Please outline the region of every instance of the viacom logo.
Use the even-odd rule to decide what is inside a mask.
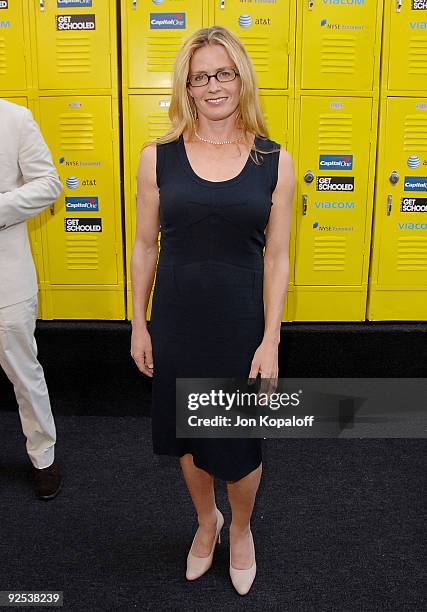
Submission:
[[[351,226],[343,226],[341,227],[332,225],[328,225],[326,226],[320,225],[318,221],[315,221],[312,226],[314,229],[318,229],[320,231],[353,231],[355,227]]]
[[[94,233],[102,232],[102,218],[65,218],[65,232],[87,232]]]
[[[353,209],[355,208],[355,202],[353,201],[348,202],[340,201],[335,201],[331,202],[327,201],[317,201],[313,204],[315,204],[315,208],[322,208],[327,209],[331,208],[336,209],[338,208]]]
[[[405,176],[404,191],[427,191],[427,177],[417,177]]]
[[[99,209],[98,197],[94,196],[88,197],[83,196],[79,197],[65,197],[65,206],[67,212],[86,211],[98,211]]]
[[[60,31],[67,30],[96,30],[95,18],[95,14],[80,14],[78,15],[56,15],[56,29]]]
[[[186,13],[150,13],[150,29],[185,29],[186,25]]]
[[[317,179],[317,191],[327,190],[328,191],[354,191],[354,177],[346,177],[318,176]]]
[[[399,230],[427,230],[427,222],[420,222],[416,223],[406,222],[398,222],[398,226]]]
[[[407,162],[407,166],[412,169],[419,167],[421,165],[421,161],[419,157],[416,155],[412,155],[408,157]]]
[[[411,5],[411,9],[414,10],[427,10],[427,0],[412,0]]]
[[[320,155],[319,162],[319,169],[340,170],[340,169],[351,170],[353,167],[353,155],[335,154],[333,155]]]
[[[427,213],[427,198],[401,198],[401,212],[420,212]]]

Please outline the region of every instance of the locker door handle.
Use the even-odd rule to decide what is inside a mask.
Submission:
[[[52,203],[50,206],[50,211],[51,215],[54,215],[55,211],[54,209],[55,203]]]
[[[402,6],[402,1],[404,0],[396,0],[395,4],[396,6],[396,12],[399,13],[400,13]]]
[[[225,7],[225,0],[220,0],[220,9],[224,9]]]
[[[386,211],[386,215],[389,216],[390,216],[392,208],[392,195],[389,194],[387,197]]]
[[[135,10],[136,10],[137,6],[137,2],[136,0],[132,0],[132,9]]]
[[[311,12],[313,10],[314,4],[314,0],[308,0],[308,8]]]
[[[44,11],[45,7],[44,0],[40,0],[39,5],[40,3],[40,10],[43,11]]]
[[[307,204],[308,196],[307,194],[303,194],[302,203],[303,205],[302,210],[302,214],[305,215],[307,214]]]

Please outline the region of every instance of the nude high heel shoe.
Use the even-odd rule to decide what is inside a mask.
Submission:
[[[230,549],[230,568],[229,568],[231,580],[235,589],[240,595],[244,595],[248,593],[250,589],[255,578],[256,572],[256,567],[255,552],[253,536],[251,531],[251,536],[254,559],[254,561],[251,567],[247,569],[237,569],[232,566],[231,561],[231,546]]]
[[[215,539],[210,554],[206,557],[199,557],[192,554],[191,550],[196,536],[194,536],[191,548],[187,557],[187,563],[186,578],[189,580],[195,580],[201,576],[210,569],[216,544],[221,542],[220,532],[224,523],[224,518],[221,512],[216,508],[217,516],[217,522]]]

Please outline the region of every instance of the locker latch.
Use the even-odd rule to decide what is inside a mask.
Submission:
[[[307,170],[304,175],[304,180],[307,184],[311,184],[314,179],[314,175],[312,171],[311,170]]]
[[[52,203],[50,206],[50,211],[51,215],[54,215],[55,213],[54,209],[55,203]]]
[[[388,216],[390,216],[392,207],[392,195],[389,194],[387,197],[386,214]]]
[[[135,10],[136,10],[137,6],[137,0],[132,0],[132,9]]]
[[[220,0],[220,9],[224,9],[225,7],[225,0]]]
[[[396,0],[396,12],[399,13],[400,13],[402,5],[402,0]]]
[[[307,204],[308,196],[307,194],[303,194],[303,207],[302,214],[305,215],[307,214]]]
[[[394,185],[398,182],[400,177],[399,176],[398,172],[395,170],[393,170],[389,176],[389,181],[390,181],[392,185]]]
[[[314,0],[308,0],[308,8],[311,12],[313,10],[314,4]]]
[[[39,5],[40,3],[40,10],[43,11],[44,11],[45,7],[44,0],[40,0]]]

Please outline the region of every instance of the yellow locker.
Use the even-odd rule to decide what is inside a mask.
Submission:
[[[394,91],[402,90],[414,92],[426,92],[427,88],[427,2],[423,0],[398,0],[394,2],[386,2],[383,44],[383,90]]]
[[[250,56],[257,74],[257,79],[259,88],[278,89],[285,89],[289,88],[290,59],[293,43],[293,28],[291,28],[291,9],[292,3],[287,0],[278,0],[269,3],[245,1],[237,2],[233,0],[213,0],[214,7],[213,23],[223,26],[235,33],[245,46]]]
[[[153,0],[148,2],[144,0],[123,0],[121,4],[122,10],[122,41],[123,63],[123,80],[126,87],[133,88],[156,87],[170,87],[172,83],[172,74],[176,56],[184,40],[194,31],[203,26],[203,9],[204,3],[200,0]]]
[[[427,318],[427,98],[395,98],[386,98],[382,104],[381,123],[381,136],[377,177],[372,267],[370,281],[369,318],[382,320],[397,319],[418,320]]]
[[[0,0],[0,91],[25,90],[29,85],[29,76],[28,72],[30,60],[29,37],[27,30],[28,21],[26,5],[22,0]]]
[[[124,149],[125,171],[126,226],[127,264],[127,278],[128,318],[131,318],[131,296],[130,257],[135,234],[136,190],[136,175],[139,161],[140,151],[144,142],[151,141],[165,133],[170,125],[168,110],[170,102],[170,93],[166,90],[161,92],[142,94],[132,94],[124,98]],[[289,149],[291,145],[288,127],[292,107],[289,103],[286,95],[280,94],[276,91],[262,92],[260,98],[262,107],[270,132],[270,137]],[[151,316],[151,296],[147,312],[147,319]]]
[[[118,151],[117,109],[115,100],[109,96],[68,96],[40,97],[39,102],[40,123],[56,164],[64,189],[60,199],[46,212],[42,225],[46,279],[46,289],[51,318],[124,319],[123,271],[120,196],[120,169]]]
[[[33,67],[38,79],[37,83],[40,90],[65,89],[69,90],[80,89],[99,89],[112,87],[111,71],[112,67],[112,56],[115,52],[116,38],[116,3],[112,0],[42,0],[33,0],[35,57]]]
[[[302,96],[300,100],[298,127],[298,144],[296,218],[295,288],[298,295],[294,315],[295,320],[351,320],[364,318],[364,302],[366,287],[372,202],[373,174],[375,158],[374,134],[376,117],[372,98],[345,97],[332,94],[328,96]]]
[[[300,89],[370,91],[375,87],[375,64],[380,52],[382,17],[382,0],[301,0],[298,5],[297,58],[297,67],[298,81]]]

